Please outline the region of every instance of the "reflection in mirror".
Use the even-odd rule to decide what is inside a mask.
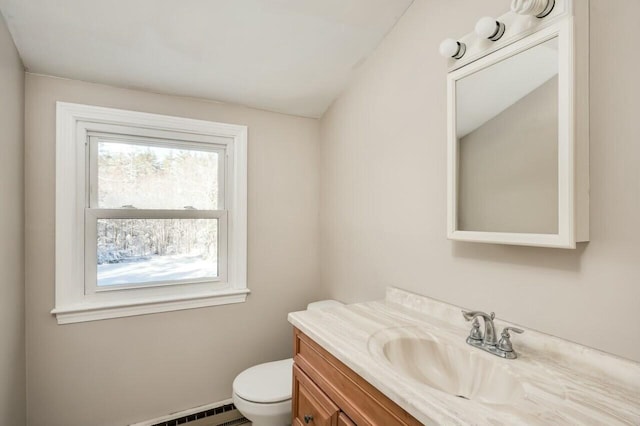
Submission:
[[[548,234],[558,234],[558,41],[556,37],[456,81],[456,135],[458,142],[458,172],[457,229],[463,231],[506,232]]]

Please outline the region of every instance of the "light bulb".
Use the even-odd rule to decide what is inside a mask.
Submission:
[[[484,39],[488,39],[492,41],[496,41],[500,39],[503,35],[506,28],[504,24],[498,21],[491,17],[484,17],[477,21],[475,28],[475,32],[479,37]]]
[[[441,55],[448,58],[451,57],[457,59],[459,59],[463,57],[466,51],[466,45],[453,39],[449,38],[442,41],[439,50]]]

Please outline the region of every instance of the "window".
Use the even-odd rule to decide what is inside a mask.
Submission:
[[[215,282],[225,278],[225,264],[218,259],[226,259],[226,240],[217,237],[226,230],[226,212],[224,208],[225,160],[225,147],[214,143],[186,143],[182,141],[135,138],[130,135],[108,134],[103,135],[90,133],[88,137],[89,165],[88,175],[89,187],[85,212],[85,293],[155,285],[170,285],[200,282]]]
[[[150,114],[63,103],[57,103],[58,115],[56,191],[56,305],[53,311],[60,323],[78,322],[147,313],[242,302],[248,293],[246,279],[246,127]]]

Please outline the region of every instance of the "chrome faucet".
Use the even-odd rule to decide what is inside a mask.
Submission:
[[[513,327],[505,327],[501,334],[501,338],[498,342],[493,321],[496,315],[492,312],[488,314],[480,311],[461,311],[466,321],[472,321],[472,328],[469,335],[465,341],[470,345],[479,348],[500,357],[508,359],[515,359],[517,355],[512,346],[509,331],[521,334],[523,330]],[[478,321],[478,317],[482,317],[484,321],[484,334],[480,330],[480,325]]]

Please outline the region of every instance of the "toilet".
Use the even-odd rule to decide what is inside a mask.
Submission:
[[[233,401],[236,407],[247,419],[251,420],[254,426],[282,426],[291,424],[292,373],[293,359],[288,359],[260,364],[249,368],[240,373],[233,382]],[[319,310],[344,305],[336,300],[324,300],[311,303],[307,306],[307,310]]]

